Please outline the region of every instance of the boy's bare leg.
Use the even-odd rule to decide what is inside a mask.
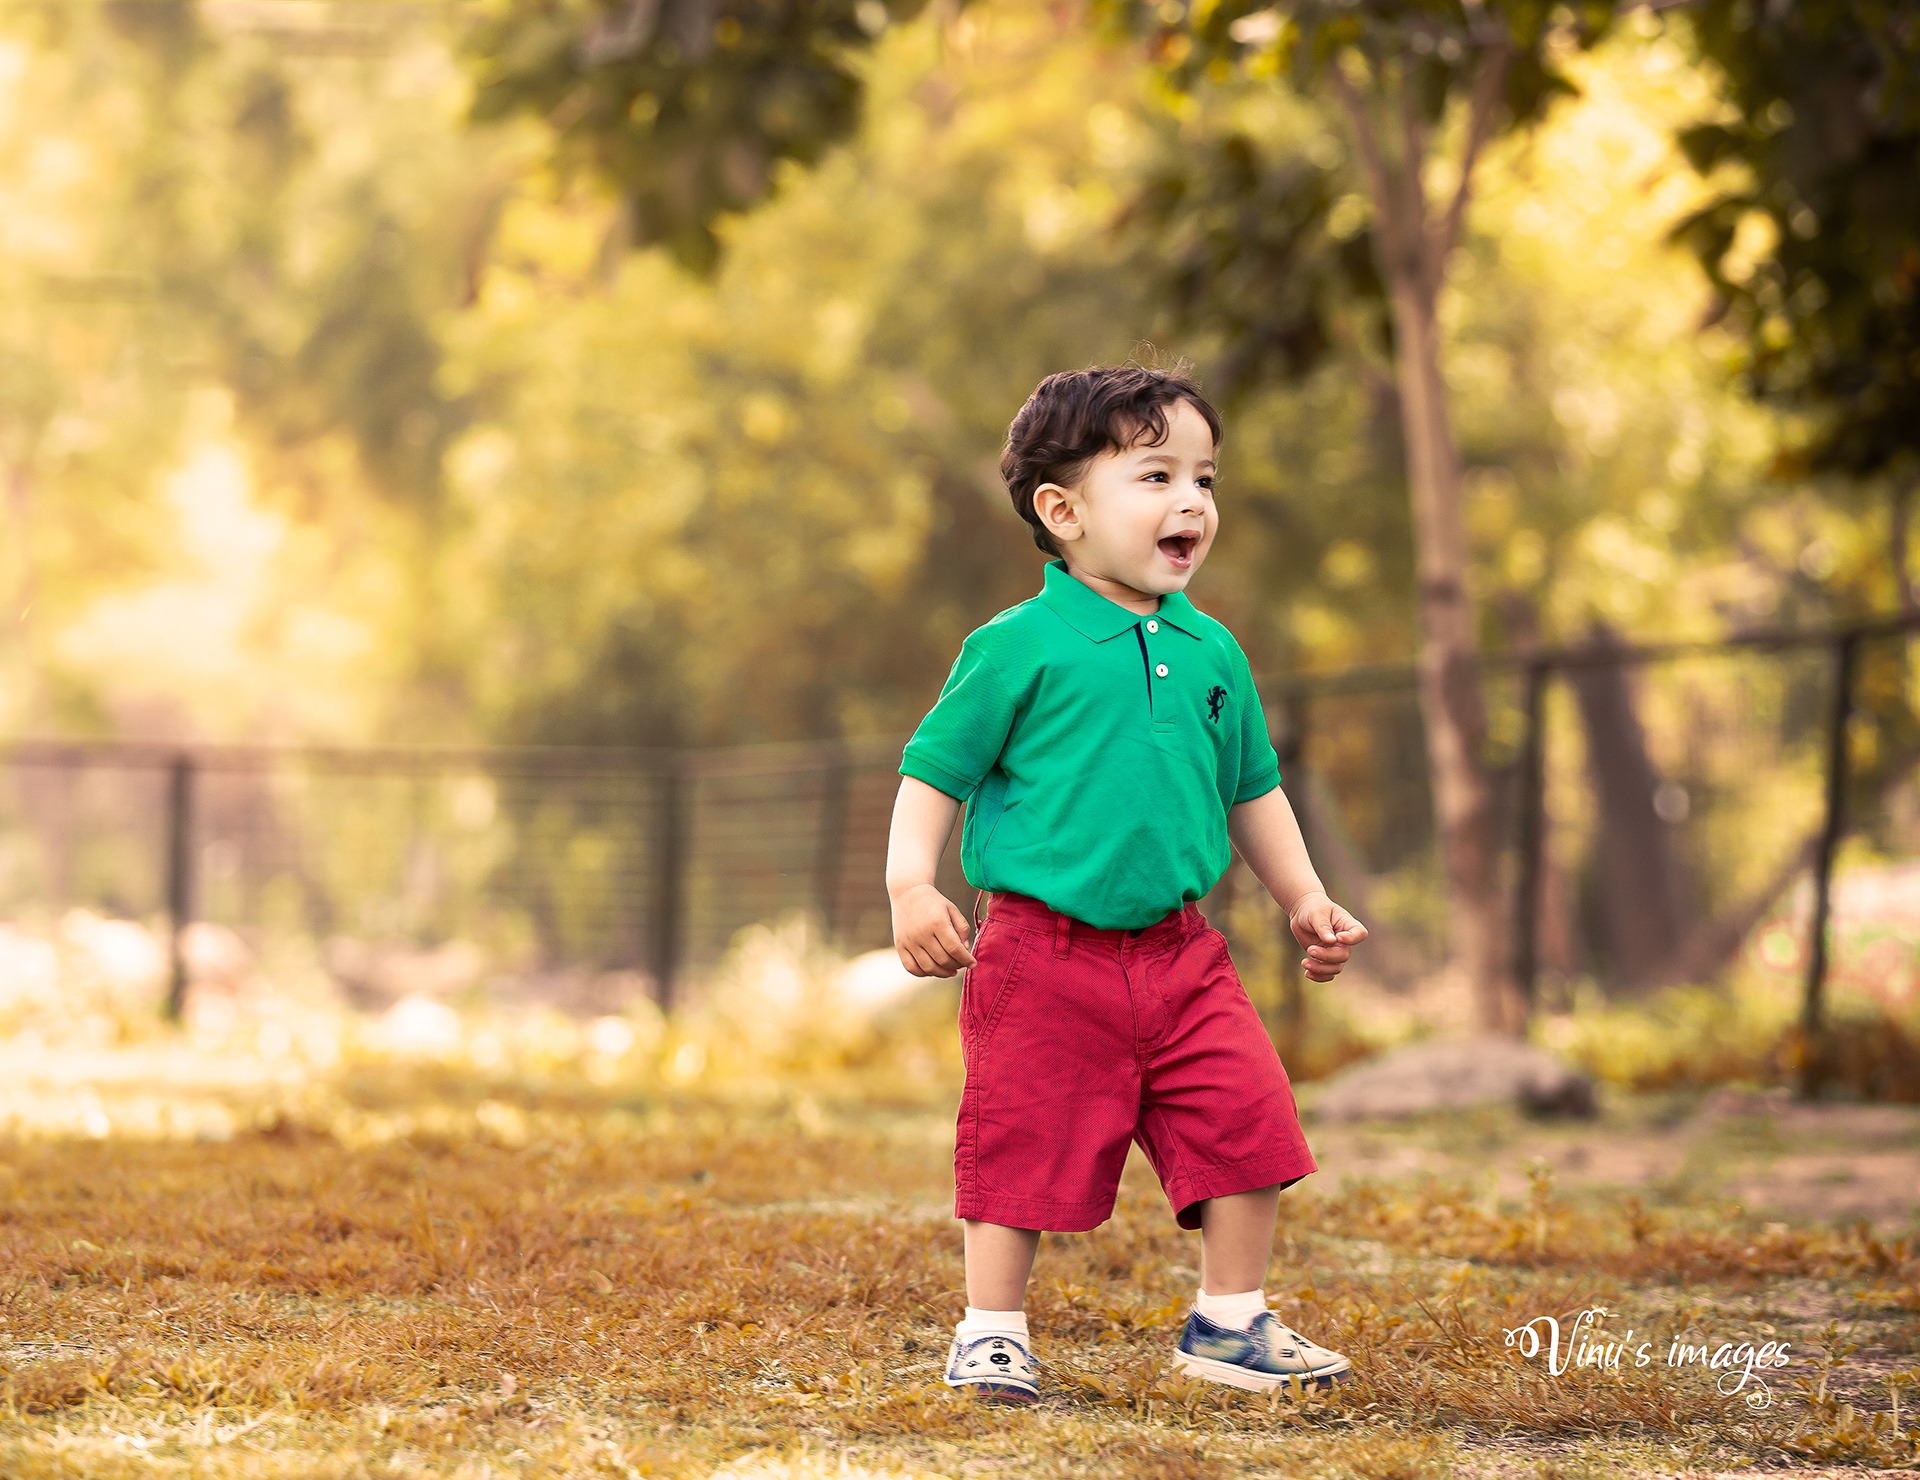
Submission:
[[[970,1308],[991,1311],[1021,1311],[1040,1236],[1039,1232],[966,1219],[964,1229],[967,1302]]]
[[[1224,1296],[1261,1290],[1270,1259],[1281,1187],[1273,1186],[1206,1200],[1201,1208],[1202,1238],[1201,1289],[1208,1296]]]
[[[977,1399],[992,1403],[1032,1403],[1038,1395],[1038,1372],[1024,1308],[1024,1297],[1039,1239],[1038,1231],[965,1219],[964,1224],[967,1306],[964,1318],[955,1327],[944,1380],[948,1386],[968,1390]]]

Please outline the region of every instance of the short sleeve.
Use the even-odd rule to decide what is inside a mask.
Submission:
[[[992,652],[993,644],[983,629],[969,636],[936,702],[905,747],[899,773],[916,778],[963,802],[973,794],[1001,755],[1011,730],[1016,707],[1011,686]]]
[[[1235,644],[1234,656],[1237,661],[1240,696],[1238,706],[1241,726],[1239,779],[1234,794],[1234,805],[1255,799],[1275,789],[1282,782],[1278,759],[1268,731],[1264,708],[1245,656]]]

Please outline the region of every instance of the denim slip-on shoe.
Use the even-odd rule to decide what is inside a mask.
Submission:
[[[1246,1332],[1219,1326],[1195,1312],[1190,1315],[1175,1360],[1175,1366],[1188,1374],[1259,1392],[1289,1386],[1299,1393],[1309,1385],[1326,1389],[1351,1372],[1351,1361],[1342,1354],[1320,1347],[1280,1323],[1269,1311],[1260,1313]]]
[[[983,1401],[1007,1404],[1031,1404],[1037,1400],[1038,1363],[1020,1341],[1010,1336],[987,1335],[963,1343],[957,1335],[951,1345],[944,1382],[950,1387],[966,1389]]]

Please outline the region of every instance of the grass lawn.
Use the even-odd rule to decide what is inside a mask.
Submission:
[[[958,1233],[949,1219],[951,1126],[948,1104],[766,1094],[752,1103],[370,1071],[341,1078],[252,1130],[223,1140],[0,1140],[0,1474],[10,1479],[168,1475],[207,1477],[1008,1475],[1150,1477],[1705,1474],[1750,1467],[1845,1474],[1844,1466],[1917,1466],[1920,1353],[1920,1257],[1910,1233],[1920,1193],[1920,1111],[1611,1100],[1600,1124],[1545,1128],[1493,1111],[1399,1128],[1311,1128],[1324,1171],[1287,1194],[1269,1294],[1281,1318],[1354,1357],[1357,1375],[1331,1397],[1257,1397],[1171,1377],[1166,1363],[1196,1279],[1197,1237],[1178,1231],[1137,1156],[1114,1220],[1094,1233],[1044,1241],[1030,1309],[1047,1389],[1033,1411],[983,1410],[937,1384],[950,1326],[962,1303]],[[1651,1365],[1548,1370],[1502,1338],[1506,1329],[1601,1305],[1606,1339],[1653,1343]],[[1703,1344],[1788,1341],[1788,1365],[1767,1369],[1768,1407],[1714,1389],[1721,1372],[1666,1364],[1675,1337]]]

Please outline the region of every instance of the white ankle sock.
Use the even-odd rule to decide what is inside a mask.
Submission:
[[[1015,1338],[1025,1346],[1030,1342],[1027,1321],[1023,1310],[997,1311],[977,1309],[969,1306],[965,1312],[965,1318],[956,1325],[956,1335],[964,1342],[986,1336],[997,1335]]]
[[[1195,1297],[1194,1310],[1207,1320],[1220,1327],[1243,1331],[1248,1330],[1256,1317],[1267,1309],[1264,1292],[1259,1290],[1236,1294],[1216,1296],[1207,1294],[1202,1290]]]

